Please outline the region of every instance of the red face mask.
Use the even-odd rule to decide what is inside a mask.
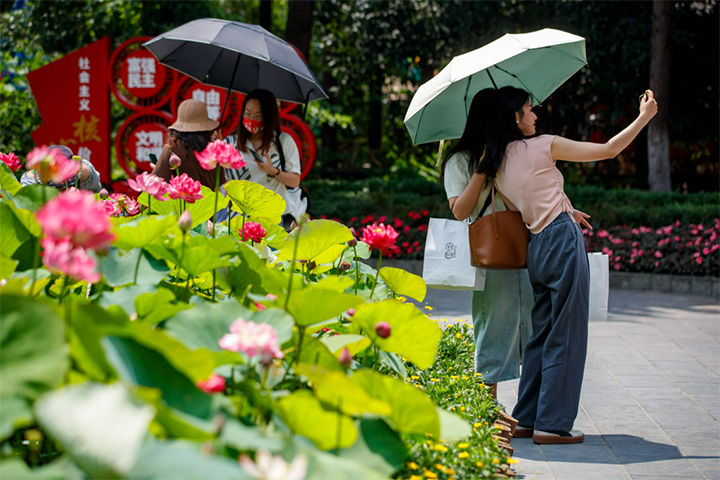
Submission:
[[[252,134],[258,133],[263,130],[263,122],[259,120],[243,117],[243,124],[246,129]]]

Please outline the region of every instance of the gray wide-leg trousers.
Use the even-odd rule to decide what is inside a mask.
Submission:
[[[528,251],[528,271],[535,299],[532,315],[533,334],[526,347],[519,386],[518,401],[512,413],[521,425],[540,430],[571,431],[577,415],[586,356],[588,339],[589,269],[585,244],[580,229],[567,213],[562,213],[539,234],[531,236]]]

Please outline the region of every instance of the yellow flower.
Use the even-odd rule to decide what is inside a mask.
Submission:
[[[453,406],[454,407],[452,407],[449,409],[453,411],[457,409]]]
[[[448,448],[440,444],[436,444],[434,447],[434,450],[442,452],[446,452]]]
[[[476,462],[476,466],[479,467],[483,467],[484,464],[481,462]]]
[[[417,464],[413,462],[410,462],[408,465],[408,467],[412,470],[417,470],[419,468]]]
[[[460,408],[461,411],[465,411],[466,410],[466,406],[465,408],[464,406]]]
[[[460,443],[459,445],[458,443],[458,448],[463,449],[470,447],[468,443]]]
[[[423,477],[421,476],[413,475],[407,480],[423,480]]]
[[[499,459],[495,458],[492,461],[493,464],[497,464],[501,463]]]
[[[424,308],[428,310],[432,310],[434,309],[430,306],[428,305],[427,304]]]
[[[450,475],[454,475],[456,472],[453,470],[449,468],[448,467],[445,471],[446,474]]]
[[[452,370],[453,368],[454,367],[449,367],[449,370]]]
[[[467,458],[469,457],[469,453],[464,451],[465,452],[461,452],[458,454],[458,458],[462,459]]]
[[[466,376],[463,376],[462,378],[463,380],[467,380],[470,378]]]
[[[488,423],[490,422],[486,421],[484,423],[486,426],[490,424]]]
[[[434,382],[438,382],[441,380],[434,378],[429,379]]]
[[[483,423],[479,422],[472,425],[475,427],[479,427],[483,425],[481,424]]]
[[[437,478],[437,474],[428,470],[424,470],[423,474],[428,478]]]
[[[445,472],[445,467],[443,465],[439,464],[435,464],[435,468],[439,470],[441,472]]]
[[[508,464],[513,464],[518,463],[518,461],[514,459],[510,458],[508,458],[506,462]]]
[[[462,337],[463,336],[459,333],[457,333],[456,336],[456,338],[461,339]]]
[[[458,380],[459,378],[459,376],[455,375],[450,376],[451,380],[452,379]]]
[[[433,444],[432,440],[427,440],[425,443],[429,445],[432,445]]]
[[[452,476],[447,480],[455,480],[457,479],[453,476]]]
[[[483,374],[479,373],[474,373],[475,376],[480,376]]]

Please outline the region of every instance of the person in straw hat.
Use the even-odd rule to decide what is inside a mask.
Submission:
[[[210,170],[204,170],[200,165],[193,152],[202,152],[210,142],[221,138],[218,128],[220,123],[208,117],[207,108],[203,102],[193,99],[189,99],[182,102],[179,107],[177,121],[169,127],[169,139],[164,148],[152,173],[168,181],[174,174],[179,176],[185,173],[193,179],[214,190],[216,182],[216,169]],[[180,159],[180,163],[175,174],[171,165],[171,157],[173,153]],[[221,185],[225,182],[224,173],[221,172]]]

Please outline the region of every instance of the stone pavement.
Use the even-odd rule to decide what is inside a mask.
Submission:
[[[589,346],[579,413],[575,426],[587,435],[584,444],[540,446],[527,439],[513,439],[516,478],[544,480],[685,479],[720,479],[720,304],[717,298],[621,290],[610,290],[608,322],[591,322],[589,330]],[[458,319],[470,320],[470,293],[429,289],[425,304],[433,307],[432,318],[452,321]],[[499,400],[511,412],[516,400],[518,380],[499,385]]]

